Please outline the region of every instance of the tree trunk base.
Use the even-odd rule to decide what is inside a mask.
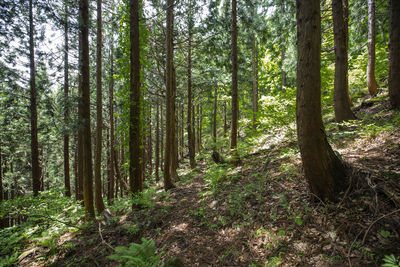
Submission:
[[[226,163],[225,159],[216,151],[213,151],[212,156],[211,154],[213,161],[217,164],[222,164]]]

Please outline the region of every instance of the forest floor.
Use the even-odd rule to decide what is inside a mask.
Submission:
[[[400,255],[400,134],[398,113],[389,110],[386,100],[364,102],[355,109],[358,117],[363,119],[351,125],[341,126],[340,131],[336,125],[327,126],[327,135],[334,148],[351,167],[350,174],[352,185],[342,194],[339,203],[323,203],[311,195],[301,169],[301,163],[293,132],[280,140],[267,138],[264,144],[243,157],[240,166],[212,163],[209,153],[197,158],[197,169],[188,170],[187,162],[181,163],[180,180],[169,193],[164,193],[161,186],[141,204],[142,208],[127,212],[123,209],[113,211],[114,217],[107,222],[99,222],[73,234],[65,234],[59,241],[58,253],[41,264],[32,255],[19,263],[28,266],[50,265],[55,266],[116,266],[117,263],[107,258],[116,246],[126,246],[133,242],[140,242],[141,238],[151,239],[155,241],[157,252],[163,251],[162,261],[169,266],[380,266],[384,255]]]

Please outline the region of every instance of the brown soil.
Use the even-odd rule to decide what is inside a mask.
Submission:
[[[381,266],[384,254],[400,255],[400,132],[398,128],[394,132],[380,132],[374,137],[359,137],[336,144],[335,148],[350,165],[352,186],[342,193],[342,200],[338,203],[313,202],[305,180],[301,173],[301,164],[297,153],[293,157],[281,152],[285,149],[297,150],[294,142],[283,142],[268,149],[246,156],[239,167],[233,167],[220,177],[217,184],[210,183],[205,161],[200,161],[193,178],[183,174],[180,181],[167,198],[158,198],[152,210],[136,210],[112,223],[94,225],[72,237],[69,241],[76,244],[73,248],[64,248],[54,257],[52,266],[117,266],[105,257],[113,252],[110,247],[137,242],[143,237],[155,240],[158,251],[164,250],[163,262],[176,262],[170,266]],[[386,112],[386,116],[392,116],[383,103],[358,108],[358,117],[371,113]],[[125,227],[135,225],[139,228],[139,233],[133,234]]]

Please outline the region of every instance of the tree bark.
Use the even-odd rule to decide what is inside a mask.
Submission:
[[[215,87],[214,90],[214,101],[213,124],[213,151],[216,152],[217,148],[217,98],[218,100],[217,91],[217,87]]]
[[[375,78],[375,0],[368,0],[368,54],[367,77],[367,84],[368,90],[372,98],[373,97],[378,93],[378,85]]]
[[[297,46],[298,52],[297,75],[297,95],[296,102],[297,130],[298,140],[305,176],[309,184],[311,192],[318,197],[323,200],[327,199],[334,200],[339,192],[345,187],[346,183],[344,166],[332,149],[327,140],[324,129],[321,113],[321,84],[320,71],[321,31],[320,0],[296,0],[297,14]]]
[[[173,25],[174,19],[173,14],[173,10],[174,0],[167,0],[167,13],[166,17],[167,19],[166,26],[167,24],[166,37],[166,102],[166,137],[165,148],[164,171],[164,187],[166,191],[174,187],[171,177],[171,167],[173,151],[173,144],[174,140],[173,131],[173,107],[174,103],[173,80],[174,79],[173,74]]]
[[[196,132],[197,132],[196,129],[195,108],[195,104],[193,101],[192,106],[192,127],[193,143],[193,150],[195,154],[197,153],[196,148],[197,137]]]
[[[352,111],[351,106],[348,89],[348,0],[333,0],[332,3],[333,21],[335,52],[335,65],[334,88],[334,106],[335,118],[337,122],[340,122],[357,119]]]
[[[34,35],[33,12],[33,1],[29,0],[29,44],[30,74],[30,98],[31,130],[31,143],[32,177],[33,193],[36,197],[41,188],[40,183],[40,179],[41,175],[40,173],[39,158],[38,139],[37,116],[37,103],[36,76],[35,64],[34,41]]]
[[[152,109],[150,105],[149,109],[148,128],[148,140],[147,145],[148,149],[147,158],[148,172],[149,178],[152,174],[153,168],[153,159],[152,154],[153,156],[152,138]]]
[[[400,108],[400,46],[400,2],[397,0],[390,0],[390,25],[389,48],[389,94],[391,106],[394,108]]]
[[[0,149],[0,206],[4,199],[3,183],[2,160],[2,155],[1,146]],[[0,229],[2,229],[6,227],[6,221],[5,216],[1,217],[0,218]]]
[[[226,136],[227,130],[228,132],[227,117],[226,102],[224,99],[223,105],[224,119],[223,124],[224,122],[224,136]]]
[[[256,129],[257,125],[257,120],[256,116],[258,111],[258,81],[257,77],[258,75],[257,71],[258,59],[257,46],[255,34],[253,32],[252,37],[252,102],[253,122],[253,129]]]
[[[236,150],[238,130],[237,129],[239,109],[238,100],[238,66],[237,37],[238,33],[237,26],[237,0],[232,0],[232,116],[231,129],[230,144],[230,148],[233,153],[233,162],[235,165],[239,163],[238,154]]]
[[[188,95],[187,118],[187,126],[188,140],[188,144],[189,156],[190,166],[192,169],[196,167],[195,155],[194,134],[192,130],[194,121],[192,121],[192,81],[191,76],[192,58],[191,54],[192,44],[191,46],[192,38],[192,18],[190,12],[189,14],[189,18],[188,23],[189,27],[188,32],[189,30],[188,39],[188,67],[187,71],[188,83]]]
[[[113,43],[114,39],[112,34],[111,38],[110,57],[110,75],[109,80],[110,78],[109,85],[109,109],[110,131],[110,146],[109,150],[110,156],[110,169],[108,186],[108,190],[107,199],[111,203],[114,196],[114,181],[115,175],[114,170],[117,171],[118,167],[115,163],[116,161],[115,155],[116,155],[115,149],[114,120],[114,63],[114,50]]]
[[[160,170],[163,171],[164,171],[164,154],[165,156],[164,147],[164,119],[163,104],[163,100],[160,104],[160,141]]]
[[[200,98],[199,100],[196,107],[197,107],[197,118],[196,116],[197,122],[197,130],[196,147],[196,152],[199,153],[200,153],[200,106],[199,102],[200,104]]]
[[[69,51],[69,42],[68,33],[69,29],[68,20],[68,4],[66,0],[64,4],[65,6],[65,10],[64,33],[64,123],[65,127],[64,138],[64,177],[65,193],[67,197],[71,197],[70,175],[69,142],[69,59],[68,55]]]
[[[81,56],[81,60],[79,68],[82,81],[82,105],[83,127],[83,134],[82,138],[83,148],[83,191],[85,210],[87,217],[94,218],[95,216],[93,201],[93,177],[92,154],[91,144],[90,111],[90,76],[89,53],[89,41],[88,37],[89,33],[89,7],[88,0],[80,0],[79,10],[80,18],[80,32],[82,43],[80,52]]]
[[[182,103],[181,108],[181,115],[180,120],[181,118],[180,129],[180,159],[183,160],[184,158],[184,125],[184,106]]]
[[[135,0],[130,2],[130,41],[131,45],[130,52],[131,52],[130,59],[131,64],[130,67],[130,113],[129,136],[129,146],[130,164],[129,168],[130,184],[130,191],[135,194],[141,191],[143,187],[142,183],[141,152],[141,140],[140,113],[141,109],[140,100],[140,54],[139,31],[139,0]]]
[[[159,113],[160,105],[157,101],[156,108],[156,131],[155,136],[156,134],[155,147],[155,175],[156,181],[158,184],[159,180],[159,174],[160,156],[160,123],[159,119],[160,115]]]
[[[96,108],[97,112],[96,123],[97,127],[96,132],[95,171],[95,202],[96,208],[98,213],[101,214],[105,208],[102,195],[101,162],[102,156],[102,132],[103,128],[102,105],[102,0],[97,0],[97,35],[96,76]]]
[[[178,180],[177,167],[178,169],[178,137],[177,139],[178,131],[176,101],[176,89],[177,91],[176,82],[176,73],[174,65],[173,67],[173,93],[172,114],[172,118],[171,116],[172,124],[172,143],[173,141],[172,150],[171,172],[171,176],[173,182]]]
[[[75,143],[74,158],[73,166],[74,168],[74,181],[75,199],[78,200],[79,200],[79,189],[78,172],[78,136],[79,135],[75,134],[74,139]]]

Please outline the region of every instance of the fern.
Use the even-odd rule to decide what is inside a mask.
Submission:
[[[392,254],[390,255],[385,255],[383,259],[384,263],[382,266],[385,267],[400,267],[400,260]]]
[[[144,238],[141,239],[142,243],[141,244],[131,243],[129,247],[123,246],[116,247],[115,250],[116,253],[109,256],[108,255],[108,259],[114,260],[122,264],[120,266],[126,267],[130,266],[135,267],[154,267],[159,266],[160,261],[163,254],[162,252],[156,256],[156,251],[155,244],[153,240],[148,240]]]

